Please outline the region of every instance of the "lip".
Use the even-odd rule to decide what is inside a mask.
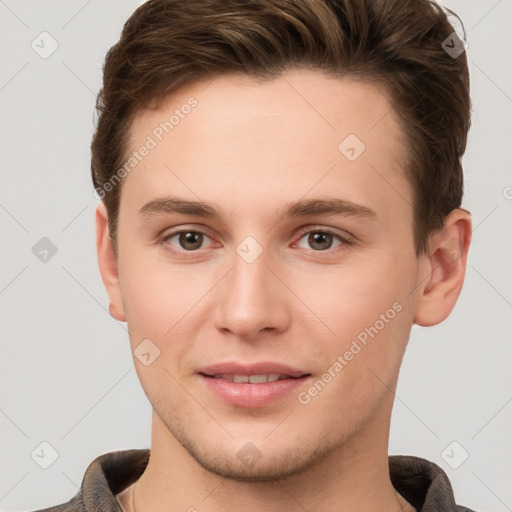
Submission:
[[[311,378],[311,374],[279,363],[263,362],[246,365],[234,362],[226,362],[202,368],[198,373],[201,380],[209,391],[225,402],[231,405],[244,408],[261,408],[293,392]],[[276,373],[289,376],[289,378],[263,383],[236,383],[219,378],[214,378],[213,375],[222,374],[255,375],[267,374],[268,373]]]
[[[200,369],[198,372],[199,373],[211,376],[219,374],[257,375],[273,373],[276,373],[296,378],[301,377],[305,375],[309,375],[308,372],[279,363],[269,362],[261,362],[250,364],[243,364],[236,362],[225,362],[205,367]]]

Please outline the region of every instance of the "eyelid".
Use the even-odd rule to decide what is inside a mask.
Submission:
[[[297,234],[299,237],[293,244],[294,246],[307,234],[314,232],[320,232],[329,234],[336,238],[341,242],[339,246],[322,251],[316,251],[312,248],[307,251],[322,254],[333,254],[340,250],[345,246],[354,244],[357,238],[351,234],[343,230],[344,235],[340,233],[334,228],[318,225],[309,225],[301,228]],[[201,234],[211,239],[213,239],[208,229],[203,227],[199,228],[186,226],[177,228],[166,233],[159,239],[159,244],[164,245],[170,239],[184,232],[192,232]],[[184,249],[176,248],[170,244],[166,249],[172,254],[180,256],[184,255],[193,258],[195,254],[201,253],[201,249],[188,251]],[[219,242],[215,247],[219,247]]]
[[[299,240],[306,234],[313,232],[318,232],[327,233],[332,235],[337,238],[345,244],[355,243],[356,237],[346,231],[342,230],[345,235],[339,233],[336,229],[319,225],[310,225],[300,229],[298,233],[300,236]],[[321,251],[314,251],[317,252],[323,252]]]
[[[166,242],[170,239],[180,234],[189,232],[198,233],[203,235],[211,239],[214,238],[207,228],[201,227],[202,228],[190,227],[181,227],[173,229],[164,233],[160,239],[159,237],[159,243],[162,244]],[[178,251],[181,252],[188,253],[199,252],[199,250],[193,251],[187,251],[183,249]]]

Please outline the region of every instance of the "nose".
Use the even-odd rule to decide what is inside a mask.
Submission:
[[[215,298],[217,302],[214,315],[214,323],[217,329],[231,333],[237,337],[252,341],[266,331],[282,332],[288,327],[290,319],[290,310],[287,302],[290,298],[291,294],[276,276],[276,268],[269,268],[270,260],[265,250],[255,261],[249,262],[235,252],[232,259],[232,268],[219,284]]]

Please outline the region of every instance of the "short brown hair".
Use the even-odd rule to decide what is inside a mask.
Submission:
[[[150,0],[135,11],[125,24],[119,41],[108,51],[103,68],[103,87],[99,93],[96,105],[98,120],[91,146],[91,168],[93,183],[108,211],[110,236],[117,256],[117,227],[122,181],[116,186],[105,186],[125,161],[130,128],[134,115],[143,109],[156,108],[170,94],[196,80],[232,73],[240,73],[256,78],[271,79],[292,68],[306,68],[323,71],[330,75],[353,78],[382,86],[389,94],[408,144],[407,172],[414,191],[414,240],[417,256],[427,251],[429,234],[443,226],[444,216],[461,205],[463,190],[462,156],[465,150],[470,121],[469,73],[465,51],[457,55],[447,53],[445,43],[455,33],[446,13],[456,17],[463,29],[463,23],[454,12],[427,0]]]

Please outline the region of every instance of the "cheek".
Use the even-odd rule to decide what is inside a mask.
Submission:
[[[381,373],[384,381],[389,381],[399,366],[409,336],[413,315],[413,308],[411,291],[415,270],[414,259],[407,259],[395,254],[379,257],[368,261],[359,260],[358,264],[328,268],[308,275],[307,279],[297,280],[296,294],[300,296],[315,315],[307,315],[297,318],[302,330],[316,337],[314,349],[317,358],[327,369],[337,361],[338,356],[342,356],[344,368],[351,368],[349,373],[357,381],[375,379],[367,369],[372,368]]]
[[[317,337],[314,350],[309,347],[318,357],[316,368],[321,372],[311,387],[303,390],[299,403],[309,402],[309,412],[314,411],[314,415],[319,417],[324,416],[332,418],[332,429],[350,429],[359,424],[364,423],[385,400],[390,398],[390,392],[397,377],[410,330],[411,313],[405,305],[397,301],[393,301],[393,293],[375,297],[372,301],[359,299],[357,295],[351,299],[340,298],[335,308],[329,309],[326,302],[323,319],[336,334],[327,333]]]
[[[294,291],[303,301],[324,325],[326,331],[331,330],[335,335],[354,334],[354,330],[363,329],[370,323],[372,324],[396,302],[403,304],[412,299],[408,296],[413,284],[415,267],[410,261],[400,260],[399,255],[387,254],[378,255],[355,255],[341,264],[337,265],[311,267],[289,275],[288,279],[294,283]]]
[[[127,305],[129,322],[134,327],[146,328],[159,337],[163,337],[186,313],[193,305],[199,301],[204,292],[205,280],[192,270],[192,266],[188,265],[183,267],[169,264],[160,250],[152,247],[125,255],[120,268],[120,280],[123,297]]]

